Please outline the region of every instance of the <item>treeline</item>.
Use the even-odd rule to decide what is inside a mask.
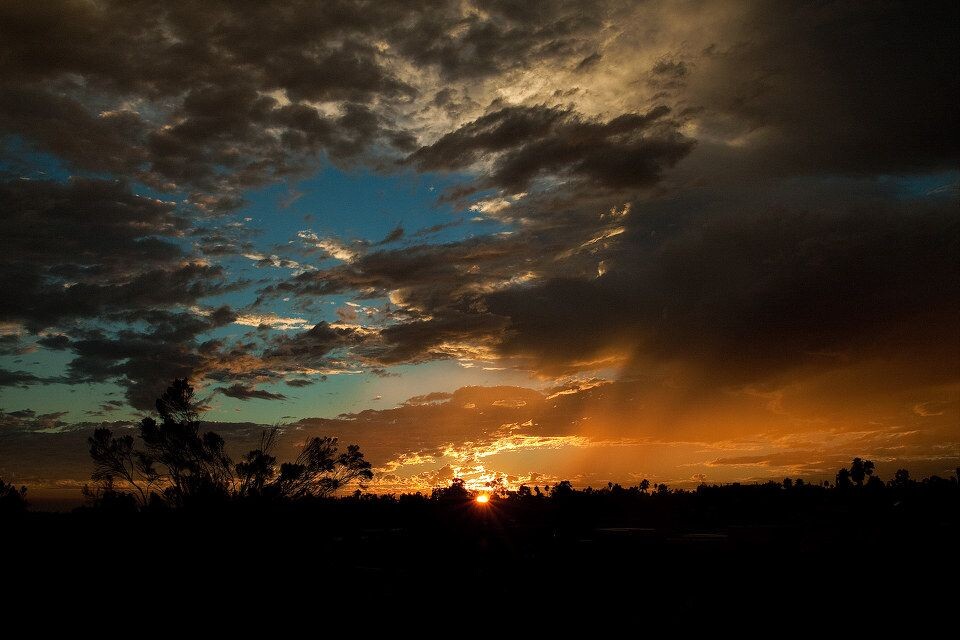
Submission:
[[[98,428],[88,440],[89,451],[93,464],[92,485],[84,485],[85,508],[116,512],[153,511],[175,509],[201,509],[236,501],[276,502],[328,497],[348,485],[373,479],[371,466],[356,444],[341,450],[337,438],[315,437],[308,440],[293,461],[279,462],[272,452],[277,439],[278,427],[265,431],[257,448],[248,452],[236,463],[227,454],[225,440],[215,432],[202,432],[193,389],[185,379],[178,379],[155,401],[158,418],[144,417],[137,426],[141,448],[132,434],[115,435],[109,428]],[[26,487],[17,488],[0,480],[0,507],[9,512],[26,510]]]
[[[819,499],[837,501],[884,497],[893,498],[922,494],[927,495],[960,492],[960,467],[954,476],[945,478],[935,475],[917,480],[911,478],[908,469],[898,469],[891,480],[884,481],[874,474],[875,464],[869,460],[854,458],[850,467],[839,469],[835,481],[811,482],[800,478],[749,484],[733,483],[718,485],[703,484],[693,489],[671,488],[665,483],[654,484],[645,479],[632,487],[610,482],[605,487],[577,489],[567,480],[543,487],[522,485],[515,490],[508,489],[500,479],[487,483],[483,489],[469,489],[462,479],[454,479],[449,487],[433,489],[429,494],[353,494],[352,499],[385,502],[432,502],[451,503],[476,501],[481,495],[493,506],[508,504],[567,503],[654,501],[675,503],[697,497],[707,500],[729,498],[758,501],[780,500],[784,502]]]
[[[92,484],[84,486],[85,509],[118,512],[200,510],[231,504],[260,505],[302,504],[332,499],[354,484],[358,488],[351,494],[336,499],[381,503],[477,503],[489,508],[540,504],[632,502],[640,500],[674,498],[673,502],[695,496],[718,501],[725,496],[745,496],[765,502],[780,496],[809,499],[828,495],[845,497],[957,491],[959,474],[947,479],[934,476],[914,481],[906,469],[900,469],[886,482],[875,473],[875,462],[855,456],[850,465],[837,471],[834,482],[808,482],[801,478],[750,485],[701,485],[694,490],[676,489],[644,479],[633,487],[608,482],[607,487],[576,489],[567,479],[545,487],[521,485],[515,491],[508,488],[501,477],[487,483],[482,489],[471,489],[458,477],[447,487],[434,489],[430,494],[377,495],[363,493],[364,482],[373,479],[372,468],[356,444],[341,450],[337,438],[315,437],[308,440],[293,461],[279,462],[272,452],[279,432],[276,427],[263,433],[258,447],[234,462],[226,453],[225,441],[217,433],[201,431],[194,389],[183,379],[178,379],[155,401],[159,420],[147,416],[137,426],[140,448],[132,434],[116,435],[106,428],[98,428],[87,441],[93,465]],[[23,512],[27,507],[27,489],[0,481],[0,511],[7,513]]]

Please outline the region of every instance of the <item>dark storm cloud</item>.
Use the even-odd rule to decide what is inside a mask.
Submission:
[[[427,65],[447,77],[479,78],[553,59],[580,59],[596,51],[588,36],[602,27],[599,8],[586,20],[578,3],[558,3],[533,10],[495,1],[468,8],[460,3],[396,6],[362,2],[260,4],[239,9],[230,3],[64,3],[57,6],[7,5],[1,9],[0,130],[63,161],[70,169],[111,174],[161,190],[183,190],[197,208],[216,214],[239,205],[241,189],[299,172],[320,156],[349,163],[374,146],[391,145],[408,153],[416,148],[416,137],[395,123],[396,110],[419,94],[398,72],[404,63]],[[198,343],[201,334],[222,322],[171,310],[238,287],[221,267],[192,259],[170,238],[184,235],[198,238],[194,249],[210,257],[251,251],[250,239],[236,229],[190,230],[189,209],[135,196],[121,183],[77,179],[68,185],[20,181],[5,185],[0,197],[6,216],[5,255],[0,261],[0,279],[9,293],[0,309],[0,318],[25,325],[30,331],[61,325],[61,337],[40,340],[43,347],[76,351],[69,380],[120,380],[135,407],[151,403],[153,381],[200,371],[215,379],[268,377],[305,361],[330,367],[329,354],[363,344],[367,359],[391,361],[432,357],[446,340],[469,338],[482,326],[492,331],[504,322],[441,306],[486,279],[474,276],[461,288],[452,269],[443,270],[438,288],[429,282],[431,252],[415,253],[397,273],[391,256],[373,257],[354,271],[331,275],[321,284],[304,281],[298,292],[317,286],[344,291],[365,280],[383,291],[399,287],[441,313],[429,322],[395,327],[373,337],[321,324],[297,337],[278,338],[262,354],[275,370],[260,362],[251,344]],[[496,247],[482,255],[454,248],[458,270],[479,261],[506,280],[513,259],[498,261]],[[129,328],[76,328],[67,323],[106,320]],[[464,91],[455,91],[442,104],[476,105]],[[403,236],[399,228],[382,241],[395,242]]]
[[[30,352],[33,346],[22,343],[21,338],[18,334],[7,334],[5,335],[0,335],[0,356],[8,356],[23,355]]]
[[[755,135],[752,146],[784,169],[872,171],[914,170],[955,164],[958,133],[952,110],[957,101],[956,3],[748,3],[734,8],[722,2],[680,6],[625,2],[550,2],[530,6],[509,2],[372,3],[356,0],[335,2],[268,2],[239,6],[233,3],[126,2],[37,4],[7,3],[0,11],[0,78],[5,90],[0,105],[0,127],[81,167],[140,178],[158,187],[179,186],[198,189],[195,199],[214,209],[237,204],[237,189],[302,170],[318,152],[346,161],[382,145],[408,150],[416,140],[396,117],[418,94],[403,65],[415,65],[438,73],[455,87],[431,88],[437,108],[447,109],[473,83],[542,65],[550,69],[580,67],[580,74],[605,73],[608,65],[636,65],[648,47],[668,47],[638,79],[666,84],[677,113],[701,113],[698,123],[707,134]],[[631,185],[652,171],[650,149],[622,148],[623,155],[602,153],[612,141],[602,128],[587,135],[585,157],[556,161],[592,180]],[[737,19],[711,21],[701,51],[666,39],[674,25],[729,13]],[[684,154],[667,139],[660,154],[666,167]],[[543,151],[563,152],[572,142],[567,140],[539,141]],[[595,124],[627,123],[637,115],[614,113]],[[530,167],[517,157],[520,173],[564,167]],[[337,104],[334,110],[317,110],[316,103]],[[600,145],[591,159],[589,146]]]
[[[94,318],[109,312],[195,302],[200,297],[229,289],[221,267],[187,260],[178,246],[163,237],[180,236],[188,222],[177,215],[172,204],[134,195],[124,184],[106,181],[75,179],[66,184],[20,180],[0,184],[0,208],[3,212],[4,251],[0,258],[0,278],[5,294],[0,304],[0,320],[20,322],[36,330],[69,318]]]
[[[68,349],[71,343],[69,337],[63,334],[46,335],[38,340],[37,341],[38,344],[48,349],[58,351]]]
[[[502,348],[504,354],[533,357],[542,367],[562,370],[611,350],[625,351],[640,361],[684,361],[717,372],[726,384],[758,378],[784,368],[811,363],[828,368],[843,359],[882,358],[900,361],[923,378],[947,380],[956,375],[958,318],[960,310],[960,285],[956,266],[960,260],[960,231],[952,202],[850,207],[841,203],[824,212],[780,210],[760,215],[716,214],[671,231],[670,219],[637,221],[609,257],[610,271],[592,280],[556,277],[538,285],[495,292],[484,299],[488,311],[512,319]]]
[[[450,170],[467,168],[482,158],[496,157],[493,169],[480,183],[481,187],[500,187],[512,192],[524,191],[537,176],[552,174],[572,178],[587,188],[598,187],[617,189],[651,186],[658,181],[664,169],[675,164],[690,152],[693,142],[676,131],[676,123],[666,119],[670,109],[661,105],[644,114],[633,113],[620,115],[606,122],[588,119],[569,108],[540,106],[531,107],[506,107],[488,114],[442,137],[435,143],[412,154],[407,160],[424,170]]]
[[[234,321],[235,315],[228,307],[222,307],[205,316],[184,312],[177,313],[159,310],[126,313],[126,323],[145,322],[149,328],[145,330],[125,329],[110,333],[101,330],[79,331],[71,346],[76,356],[68,366],[66,381],[72,383],[116,381],[124,387],[128,403],[136,409],[150,409],[166,383],[176,378],[188,378],[195,374],[230,370],[230,362],[242,354],[231,354],[220,342],[212,341],[198,343],[197,339],[201,334]]]
[[[268,360],[286,361],[298,363],[302,366],[313,364],[322,366],[328,364],[326,358],[334,350],[349,346],[358,344],[363,340],[363,336],[357,328],[351,327],[333,327],[323,321],[310,329],[293,336],[283,335],[278,336],[264,353],[263,357]]]
[[[449,228],[457,227],[464,223],[464,219],[460,219],[450,222],[437,224],[417,230],[413,235],[413,237],[420,238],[434,234]]]
[[[350,346],[354,354],[371,363],[383,365],[462,356],[473,348],[486,349],[497,343],[507,324],[508,318],[484,312],[483,296],[490,288],[504,286],[517,276],[519,268],[535,268],[539,262],[527,263],[529,245],[537,239],[526,235],[476,238],[440,245],[417,245],[399,250],[383,250],[362,255],[352,262],[329,269],[305,272],[262,292],[265,298],[291,294],[309,300],[319,295],[358,291],[369,297],[390,296],[399,307],[385,310],[387,323],[380,331],[365,333],[350,327],[333,328],[322,324],[296,337],[282,337],[274,348],[264,353],[266,357],[307,358],[311,353],[325,358],[331,349]],[[566,238],[562,235],[543,239],[540,261],[551,262],[555,254],[567,249]]]
[[[397,61],[430,67],[449,77],[479,77],[584,52],[602,24],[598,7],[585,15],[581,3],[551,3],[533,11],[490,1],[471,7],[458,2],[394,4],[355,0],[331,2],[269,2],[239,6],[233,3],[127,2],[32,4],[7,3],[0,11],[0,87],[0,131],[14,134],[79,168],[136,178],[163,190],[176,187],[198,190],[193,200],[214,209],[236,206],[238,189],[304,170],[321,153],[342,161],[353,159],[379,141],[407,152],[416,147],[414,136],[391,123],[391,112],[413,100],[419,91],[399,76]],[[338,103],[337,115],[316,109],[316,103]],[[282,92],[285,102],[274,99],[273,92]]]
[[[577,70],[580,71],[586,70],[595,64],[599,62],[602,58],[602,54],[596,52],[586,57],[577,64]]]
[[[292,379],[284,381],[286,385],[296,388],[301,388],[313,385],[316,381],[309,379]]]
[[[651,69],[652,73],[658,76],[665,76],[671,79],[679,79],[687,75],[688,71],[687,67],[682,61],[678,62],[665,59],[660,59]]]
[[[384,365],[444,358],[493,356],[509,328],[510,316],[489,311],[486,300],[495,290],[525,290],[527,281],[544,279],[562,273],[572,277],[595,278],[601,256],[622,232],[623,209],[601,215],[580,209],[542,212],[539,220],[533,222],[539,205],[523,205],[521,216],[530,211],[525,230],[479,237],[444,244],[407,246],[400,250],[382,250],[364,253],[345,263],[328,269],[307,271],[262,291],[262,300],[291,294],[308,301],[324,295],[354,292],[366,297],[389,297],[392,305],[385,310],[379,331],[356,335],[351,352],[370,363]],[[330,345],[325,339],[305,350],[325,355]]]
[[[768,170],[783,174],[845,172],[892,173],[956,168],[960,159],[960,126],[954,112],[960,97],[960,57],[957,44],[960,7],[956,2],[925,2],[894,1],[878,3],[838,2],[823,4],[801,2],[751,3],[733,33],[716,35],[712,45],[694,59],[695,70],[685,75],[687,104],[705,109],[700,118],[702,127],[731,137],[744,136],[751,140],[739,154]]]
[[[844,359],[897,358],[905,370],[927,369],[945,377],[956,349],[937,346],[957,329],[957,230],[948,213],[954,201],[905,201],[893,190],[873,184],[839,196],[829,184],[836,172],[924,170],[956,166],[956,119],[947,116],[957,89],[955,7],[939,3],[928,12],[906,3],[814,5],[744,5],[745,21],[734,20],[706,36],[717,40],[700,49],[665,50],[637,62],[643,84],[660,93],[645,98],[646,108],[586,117],[577,106],[493,103],[487,114],[461,125],[408,156],[408,162],[423,170],[474,170],[476,182],[448,197],[457,200],[485,187],[520,193],[542,177],[541,191],[519,201],[477,202],[476,210],[517,225],[510,236],[476,238],[446,245],[406,247],[402,252],[368,251],[333,269],[303,273],[266,293],[309,297],[350,292],[372,297],[390,295],[397,305],[391,322],[354,349],[362,357],[391,364],[454,356],[472,348],[520,360],[541,373],[562,373],[593,366],[612,354],[633,364],[679,362],[716,373],[717,384],[736,384],[802,365],[830,369]],[[609,73],[608,61],[623,61],[611,43],[611,53],[592,48],[573,61],[599,54],[583,73]],[[790,187],[757,178],[818,173],[820,180]],[[474,66],[444,70],[451,79],[494,67],[477,59]],[[433,96],[434,107],[445,109],[460,93],[447,87]],[[539,10],[502,14],[503,21],[536,20]],[[659,17],[663,32],[688,9],[678,8]],[[469,19],[449,41],[474,31]],[[662,187],[661,198],[642,193],[649,186]],[[640,33],[641,23],[626,23],[624,33]],[[707,138],[696,146],[681,130]],[[691,193],[669,193],[679,185]]]
[[[421,65],[435,65],[447,79],[475,79],[529,66],[551,59],[583,58],[594,53],[595,37],[604,27],[604,18],[612,18],[610,10],[614,3],[602,2],[563,1],[544,3],[529,3],[495,0],[481,0],[475,3],[477,11],[468,11],[464,16],[461,5],[454,2],[433,4],[427,11],[411,12],[408,22],[388,33],[390,40],[395,42],[400,53]]]
[[[171,306],[192,305],[205,296],[230,291],[243,283],[228,281],[222,267],[188,259],[173,240],[189,228],[172,203],[136,196],[121,182],[75,178],[67,183],[20,180],[0,184],[0,207],[3,211],[4,252],[0,257],[0,276],[5,294],[0,305],[0,319],[36,331],[56,325],[67,330],[41,337],[36,344],[52,350],[72,349],[75,355],[65,376],[52,381],[72,383],[117,380],[127,388],[128,398],[136,408],[150,408],[157,391],[158,382],[189,374],[206,360],[194,342],[198,334],[233,321],[233,313],[222,308],[205,317],[167,311]],[[48,382],[52,380],[23,372],[5,378],[16,384]],[[114,327],[100,330],[73,325],[77,323],[110,323]],[[147,332],[134,326],[139,322],[151,326]]]
[[[69,184],[17,181],[0,185],[4,247],[0,260],[0,319],[36,332],[53,326],[65,338],[41,338],[44,348],[76,350],[71,380],[122,380],[135,407],[149,407],[159,383],[193,372],[246,389],[309,366],[322,369],[469,357],[507,357],[542,375],[590,368],[612,354],[635,369],[675,362],[711,371],[718,384],[757,380],[798,364],[827,369],[859,358],[902,362],[899,375],[920,371],[932,379],[950,376],[957,312],[955,195],[925,204],[877,186],[839,198],[825,186],[839,173],[886,174],[956,169],[958,157],[957,3],[912,3],[522,3],[493,1],[397,4],[358,1],[206,3],[7,3],[0,8],[0,130],[15,161],[22,142],[55,155],[71,169],[112,175],[123,180],[75,180]],[[203,333],[232,320],[172,310],[239,287],[219,265],[191,258],[173,238],[192,237],[195,251],[211,257],[253,252],[249,235],[239,230],[191,227],[191,208],[134,196],[124,184],[141,182],[159,191],[181,191],[200,210],[217,214],[238,206],[244,188],[295,175],[321,160],[389,167],[399,153],[420,170],[469,171],[474,179],[447,198],[461,201],[483,189],[502,191],[472,205],[478,217],[500,221],[507,231],[445,244],[383,249],[402,235],[353,243],[337,267],[307,271],[264,290],[264,296],[294,296],[304,305],[323,295],[390,296],[392,306],[373,329],[319,324],[309,331],[267,339],[267,345],[203,340]],[[4,343],[11,352],[30,346],[20,334]],[[67,327],[96,319],[128,327]],[[9,371],[5,379],[30,384],[32,373]],[[815,176],[791,191],[777,181]],[[295,264],[269,255],[260,266]],[[731,205],[731,193],[752,192]]]
[[[243,401],[252,399],[273,400],[285,400],[286,396],[280,393],[275,393],[245,385],[240,383],[236,383],[228,387],[217,389],[221,394],[225,396]]]
[[[145,132],[145,125],[136,112],[119,110],[100,114],[92,113],[79,102],[71,97],[53,94],[41,88],[0,85],[0,132],[20,136],[36,144],[39,148],[71,162],[75,167],[89,171],[110,172],[125,176],[134,175],[147,157],[146,151],[139,143]]]
[[[300,295],[328,295],[353,290],[367,291],[371,296],[383,295],[392,290],[401,288],[420,301],[431,296],[433,290],[454,288],[462,294],[470,290],[472,286],[499,277],[507,279],[513,276],[512,262],[522,249],[522,244],[511,237],[487,237],[440,245],[418,245],[402,249],[381,251],[364,254],[352,262],[327,270],[305,272],[277,286],[275,292],[290,292]],[[447,298],[457,292],[443,291],[442,295]],[[476,269],[470,270],[471,265],[477,265]]]
[[[357,352],[383,365],[417,362],[469,355],[470,351],[479,348],[495,346],[508,323],[508,318],[492,314],[463,312],[458,310],[449,310],[427,320],[418,320],[391,325],[381,331],[377,341],[369,341]]]
[[[204,86],[191,90],[171,116],[177,124],[152,131],[146,141],[150,162],[148,180],[162,186],[162,179],[211,191],[221,188],[244,188],[299,172],[310,164],[310,159],[324,151],[334,159],[345,160],[356,156],[375,140],[382,122],[380,117],[363,104],[345,103],[339,116],[323,116],[315,108],[301,104],[282,105],[272,97],[262,95],[250,84],[225,87]]]
[[[11,371],[4,369],[0,369],[0,387],[22,387],[30,385],[42,383],[42,379],[26,371]]]
[[[195,244],[196,247],[204,256],[211,257],[237,255],[245,253],[252,253],[256,251],[253,243],[231,234],[225,233],[221,230],[208,231],[199,236]]]
[[[401,226],[397,226],[386,235],[381,241],[376,244],[380,245],[384,245],[392,243],[398,241],[403,238],[405,234],[405,229]]]
[[[955,374],[957,320],[960,304],[956,266],[960,260],[960,233],[950,198],[896,203],[879,195],[820,195],[820,210],[762,207],[751,216],[734,207],[715,206],[708,211],[678,215],[673,206],[647,204],[644,215],[616,215],[612,223],[573,217],[567,226],[473,239],[455,243],[370,253],[333,269],[305,273],[279,286],[278,292],[303,296],[362,290],[375,297],[390,294],[397,305],[387,325],[346,345],[327,328],[321,340],[305,340],[296,357],[313,352],[325,357],[334,345],[347,346],[367,361],[389,364],[461,357],[508,357],[546,375],[558,375],[593,368],[610,356],[639,368],[679,363],[700,373],[711,372],[715,386],[746,384],[802,366],[822,370],[878,358],[894,363],[916,380],[947,381]],[[529,254],[528,246],[541,247],[536,257]],[[533,278],[517,279],[526,270]]]
[[[0,36],[5,54],[0,57],[0,131],[18,136],[81,169],[107,171],[164,189],[176,187],[201,190],[193,198],[212,209],[237,205],[235,190],[301,170],[309,156],[325,151],[334,158],[354,157],[388,127],[363,104],[373,100],[409,97],[414,91],[385,69],[382,56],[369,43],[369,31],[394,17],[373,7],[267,4],[238,11],[234,5],[214,3],[200,5],[133,3],[104,3],[97,6],[65,2],[55,6],[5,5],[0,16]],[[344,102],[339,116],[322,115],[302,100]],[[282,104],[265,93],[283,89],[293,104]],[[136,103],[141,111],[123,106]]]

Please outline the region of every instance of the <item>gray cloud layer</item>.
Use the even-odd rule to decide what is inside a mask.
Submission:
[[[22,179],[9,169],[0,188],[3,217],[0,321],[17,326],[2,348],[16,355],[31,332],[41,347],[75,354],[64,379],[74,382],[120,380],[133,407],[145,408],[170,377],[192,373],[223,384],[229,398],[280,399],[255,384],[351,367],[373,368],[445,358],[495,360],[548,377],[616,365],[626,377],[649,372],[717,387],[782,384],[803,377],[876,362],[875,389],[903,379],[931,385],[956,382],[959,299],[956,184],[937,194],[917,193],[917,185],[959,165],[957,2],[809,3],[458,2],[392,4],[357,1],[237,4],[225,2],[7,3],[0,9],[0,117],[6,167],[31,160],[22,147],[52,154],[79,176],[67,182]],[[471,174],[472,182],[444,196],[510,231],[437,245],[401,232],[352,244],[340,264],[261,284],[261,303],[282,295],[306,303],[334,293],[392,300],[372,327],[319,324],[285,336],[209,339],[207,334],[234,321],[237,310],[203,308],[204,298],[240,288],[219,260],[251,249],[251,234],[218,226],[216,215],[239,205],[243,189],[307,172],[324,162]],[[42,384],[50,379],[17,369],[0,373],[3,386]],[[138,183],[177,199],[178,204],[136,196]],[[301,245],[301,254],[276,259],[311,263],[319,256]]]

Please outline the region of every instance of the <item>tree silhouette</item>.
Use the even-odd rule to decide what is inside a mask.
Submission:
[[[894,473],[894,478],[891,482],[891,485],[898,488],[908,488],[912,483],[909,476],[909,471],[906,469],[899,469]]]
[[[488,494],[502,498],[507,497],[508,491],[505,478],[499,475],[491,480],[486,482],[485,485],[488,489]]]
[[[370,463],[365,461],[358,445],[350,444],[344,453],[338,453],[338,439],[329,437],[314,437],[306,443],[294,462],[281,464],[277,478],[270,487],[280,497],[297,499],[308,496],[317,497],[329,496],[337,490],[355,480],[370,480],[373,476]]]
[[[141,507],[146,505],[155,488],[160,489],[163,500],[173,506],[182,506],[194,500],[226,498],[232,487],[231,461],[225,452],[225,441],[213,432],[201,433],[198,412],[193,396],[193,389],[185,379],[177,379],[155,402],[161,422],[145,416],[137,426],[146,451],[135,450],[133,435],[115,437],[108,428],[97,429],[88,441],[90,454],[96,466],[91,478],[98,483],[98,492],[90,495],[102,497],[119,491],[116,484],[119,480],[122,488],[129,488]]]
[[[25,511],[27,506],[26,497],[27,489],[24,485],[18,489],[13,483],[5,483],[0,477],[0,513],[7,514],[21,513]]]
[[[185,379],[178,379],[156,400],[156,409],[161,419],[160,423],[149,417],[143,419],[139,426],[140,435],[147,450],[142,456],[146,471],[152,482],[164,477],[168,482],[164,492],[169,501],[178,506],[195,499],[224,497],[228,494],[232,480],[232,464],[225,452],[225,441],[218,434],[211,432],[201,433],[197,407],[193,397],[193,389]]]
[[[453,478],[450,486],[445,488],[434,488],[431,494],[431,499],[434,500],[454,502],[462,502],[470,500],[471,496],[469,491],[466,487],[465,481],[460,478]]]
[[[859,457],[855,457],[852,462],[849,472],[850,478],[858,487],[862,487],[867,476],[872,476],[875,466],[873,461],[862,459]]]
[[[264,495],[265,490],[276,475],[276,459],[270,452],[274,445],[278,431],[277,427],[261,433],[260,447],[247,453],[242,461],[236,464],[235,469],[237,480],[237,494],[242,497],[252,497]]]
[[[553,489],[551,492],[551,498],[560,500],[565,499],[571,496],[575,493],[571,482],[567,480],[562,480],[554,485]]]
[[[135,493],[133,494],[140,506],[145,506],[149,498],[151,485],[156,476],[152,469],[151,461],[144,455],[134,450],[134,438],[130,435],[115,438],[108,428],[98,428],[88,440],[90,457],[94,460],[95,469],[91,477],[100,485],[100,495],[116,492],[115,481],[119,479],[124,485],[133,489]]]
[[[132,496],[141,508],[155,498],[175,508],[198,502],[220,501],[230,498],[246,498],[297,499],[307,497],[325,497],[356,480],[372,480],[371,464],[365,460],[358,445],[350,445],[340,453],[337,438],[315,437],[304,443],[296,460],[278,465],[271,452],[281,431],[276,427],[262,434],[259,448],[249,452],[235,466],[225,451],[225,440],[214,432],[201,432],[198,409],[193,396],[193,389],[185,379],[177,379],[155,403],[160,422],[151,417],[144,418],[137,426],[145,451],[136,450],[133,435],[116,437],[106,428],[97,429],[88,441],[95,468],[92,479],[97,482],[98,491],[86,493],[101,502],[122,493]]]
[[[836,475],[836,489],[845,489],[850,487],[851,481],[851,472],[845,468],[841,468]]]
[[[373,476],[370,463],[364,459],[358,445],[349,445],[344,453],[338,452],[338,438],[315,437],[307,441],[293,463],[284,463],[277,467],[277,459],[271,453],[280,431],[278,427],[274,428],[261,434],[260,447],[247,453],[235,467],[237,482],[236,494],[240,497],[257,497],[295,499],[307,497],[327,497],[355,480],[370,480]]]

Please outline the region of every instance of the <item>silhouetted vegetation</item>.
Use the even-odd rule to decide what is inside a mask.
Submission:
[[[95,467],[92,477],[96,485],[83,491],[93,505],[115,511],[219,504],[232,500],[289,500],[327,497],[353,482],[373,479],[371,467],[356,444],[341,452],[336,438],[315,437],[304,443],[295,461],[278,464],[272,453],[278,431],[277,427],[263,433],[259,448],[249,452],[235,465],[227,454],[224,439],[214,432],[202,432],[192,388],[185,379],[177,379],[155,403],[160,422],[147,416],[137,426],[143,449],[137,449],[133,435],[115,436],[108,428],[98,428],[88,440],[89,451]]]
[[[22,513],[26,511],[27,505],[26,497],[27,489],[24,485],[18,489],[15,485],[5,483],[0,477],[0,514],[7,514],[9,515]]]
[[[587,589],[579,598],[608,601],[638,593],[622,586],[637,583],[644,611],[728,615],[737,610],[791,613],[800,605],[807,614],[848,615],[869,609],[878,590],[852,586],[826,598],[817,598],[836,575],[862,575],[868,568],[876,584],[923,585],[923,589],[897,589],[896,611],[944,611],[936,598],[947,593],[960,529],[960,491],[956,477],[913,479],[901,468],[888,483],[865,471],[862,486],[852,480],[845,486],[789,478],[757,484],[701,485],[692,490],[672,488],[662,483],[576,488],[569,482],[506,489],[501,481],[473,489],[460,478],[429,493],[381,495],[356,491],[348,495],[330,495],[334,456],[321,438],[286,473],[270,453],[276,434],[267,430],[259,447],[229,467],[209,458],[205,462],[231,471],[230,489],[218,484],[212,471],[201,483],[184,479],[182,495],[171,478],[152,484],[143,509],[137,490],[115,481],[110,491],[101,487],[96,508],[82,508],[68,514],[30,512],[10,520],[6,531],[16,539],[24,561],[33,556],[68,568],[69,574],[107,583],[132,570],[173,591],[185,581],[226,575],[228,562],[243,567],[242,580],[256,590],[273,583],[301,585],[304,576],[318,576],[313,585],[283,597],[306,597],[328,590],[344,598],[382,583],[402,592],[411,581],[424,581],[429,588],[462,583],[491,594],[508,587],[566,592]],[[144,464],[126,441],[96,440],[108,454],[96,471],[124,479],[131,466]],[[24,493],[5,484],[3,494],[15,500]],[[170,475],[165,463],[153,462],[160,478]],[[220,450],[206,442],[198,451],[207,455]]]
[[[242,567],[242,583],[257,591],[270,584],[301,585],[305,576],[317,578],[301,589],[284,589],[285,598],[300,598],[313,607],[314,590],[342,598],[377,584],[405,585],[416,579],[436,589],[439,580],[458,580],[491,595],[511,586],[567,593],[579,589],[605,605],[616,596],[645,611],[727,615],[749,604],[751,611],[815,612],[835,616],[872,607],[877,591],[858,587],[818,599],[836,574],[862,575],[865,568],[895,585],[924,583],[924,590],[897,589],[897,611],[946,611],[937,598],[947,593],[960,530],[960,484],[957,477],[913,479],[905,468],[897,470],[889,481],[881,480],[873,462],[860,456],[836,473],[835,483],[788,478],[760,484],[700,485],[691,491],[644,479],[632,486],[610,483],[598,488],[577,488],[570,482],[508,488],[501,477],[475,488],[459,478],[428,493],[389,495],[340,490],[372,478],[371,467],[355,444],[340,450],[335,439],[318,437],[305,441],[294,461],[280,462],[274,454],[280,430],[264,430],[257,448],[232,461],[220,436],[202,430],[190,385],[178,379],[157,402],[157,418],[143,418],[134,436],[99,428],[88,441],[94,467],[88,505],[66,514],[26,511],[25,490],[0,481],[1,513],[20,513],[5,530],[18,540],[18,561],[41,557],[82,581],[73,587],[87,589],[89,580],[113,591],[127,574],[149,578],[151,586],[175,594],[185,583],[227,575],[228,559]],[[17,573],[22,584],[31,584],[36,572]],[[922,567],[946,567],[932,576]]]

